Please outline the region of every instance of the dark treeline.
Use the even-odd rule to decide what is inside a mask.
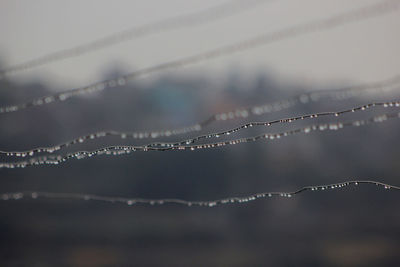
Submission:
[[[398,193],[369,186],[333,191],[307,193],[291,199],[265,199],[241,205],[231,205],[212,208],[194,208],[172,205],[156,206],[128,206],[112,204],[61,200],[39,200],[0,201],[0,261],[9,266],[116,266],[264,266],[268,263],[273,266],[346,266],[370,265],[399,266],[400,228],[400,214],[397,210],[400,197]],[[141,152],[115,157],[104,156],[83,160],[73,160],[59,166],[43,166],[12,170],[0,169],[1,192],[35,190],[39,191],[89,193],[114,196],[153,198],[180,198],[190,200],[208,200],[265,191],[288,191],[307,185],[338,182],[350,179],[371,179],[399,185],[399,121],[393,120],[384,123],[334,132],[326,132],[295,136],[268,143],[264,141],[201,151]],[[21,150],[57,144],[81,135],[102,130],[138,131],[180,127],[206,119],[210,114],[287,98],[310,89],[303,86],[275,80],[271,75],[260,74],[248,79],[238,71],[219,83],[201,75],[189,77],[165,76],[152,81],[139,82],[62,102],[0,115],[0,150]],[[283,111],[245,119],[214,123],[200,133],[224,129],[250,121],[263,121],[314,112],[338,110],[375,101],[392,100],[391,95],[374,95],[343,101],[324,101],[299,105]],[[40,83],[18,85],[4,79],[0,83],[0,105],[19,103],[52,92]],[[145,144],[150,140],[133,140],[110,137],[78,145],[58,152],[63,153],[75,150],[94,149],[101,146],[120,144]],[[266,128],[260,127],[242,132],[239,136],[278,131],[303,126],[322,121],[335,121],[334,117]],[[382,107],[359,114],[351,114],[336,119],[351,120],[391,111]],[[175,141],[199,134],[198,133],[159,140]],[[16,160],[2,157],[2,161]],[[337,88],[333,85],[322,89]]]

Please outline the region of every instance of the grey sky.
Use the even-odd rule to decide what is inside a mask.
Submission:
[[[277,30],[297,23],[325,17],[353,8],[379,2],[375,0],[277,0],[212,23],[150,36],[116,45],[96,52],[54,63],[12,76],[12,80],[25,82],[34,76],[57,89],[65,89],[82,86],[99,80],[108,68],[119,67],[125,72],[129,72],[163,62],[179,58],[242,40],[259,34]],[[196,74],[208,75],[213,79],[217,79],[234,68],[248,75],[265,71],[271,71],[281,78],[296,80],[300,79],[307,84],[322,83],[339,80],[366,81],[383,79],[400,72],[400,37],[398,33],[400,24],[400,10],[382,17],[370,19],[319,33],[314,33],[264,46],[254,49],[170,72],[176,75]],[[81,44],[103,36],[139,25],[188,12],[194,12],[224,2],[207,0],[197,1],[170,0],[166,1],[153,0],[141,1],[63,1],[41,0],[32,1],[2,0],[0,4],[0,58],[7,67],[52,52]]]

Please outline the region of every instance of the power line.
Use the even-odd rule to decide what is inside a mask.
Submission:
[[[35,106],[39,106],[55,102],[64,101],[74,96],[92,92],[101,91],[113,87],[125,85],[128,81],[150,74],[170,69],[174,69],[216,58],[255,48],[264,45],[320,31],[331,29],[348,24],[388,14],[397,10],[400,4],[398,0],[386,0],[379,3],[348,11],[328,18],[316,20],[306,23],[299,24],[270,33],[262,34],[244,41],[224,46],[201,53],[139,70],[116,78],[94,83],[88,86],[79,88],[72,89],[62,92],[38,98],[21,104],[6,106],[0,108],[0,113],[8,113]]]
[[[56,199],[79,200],[104,202],[116,204],[125,204],[130,206],[139,204],[152,205],[175,204],[184,205],[189,207],[193,206],[212,207],[225,204],[243,204],[260,199],[264,199],[272,197],[290,198],[304,192],[317,191],[325,192],[331,190],[342,189],[351,185],[355,186],[364,185],[374,185],[389,190],[399,191],[400,187],[380,182],[369,180],[351,180],[343,182],[323,185],[314,185],[302,187],[294,191],[284,192],[268,192],[256,193],[248,196],[230,197],[221,199],[205,201],[192,201],[180,199],[167,198],[165,199],[153,199],[135,198],[119,197],[103,196],[91,194],[67,193],[34,192],[17,192],[0,194],[0,200],[4,201],[26,199],[36,199],[40,198],[49,199]]]

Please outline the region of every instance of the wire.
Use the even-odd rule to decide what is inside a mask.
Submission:
[[[109,47],[124,42],[145,37],[154,34],[178,29],[191,27],[205,23],[209,23],[256,7],[263,3],[275,1],[276,0],[230,0],[218,5],[198,11],[164,19],[138,26],[119,32],[114,33],[92,41],[70,48],[47,54],[7,68],[0,71],[0,80],[7,76],[55,62],[82,55]]]
[[[57,165],[68,161],[74,159],[80,160],[102,155],[109,155],[114,156],[126,154],[133,152],[166,151],[178,150],[183,151],[187,150],[191,151],[203,149],[208,149],[258,141],[263,139],[271,141],[302,133],[306,134],[317,131],[325,132],[328,131],[336,131],[351,127],[356,127],[384,122],[390,119],[400,119],[400,112],[388,113],[364,119],[345,122],[326,123],[316,124],[302,128],[276,133],[268,133],[250,137],[236,139],[225,141],[194,145],[185,145],[175,146],[157,147],[152,145],[136,146],[128,146],[124,145],[103,147],[92,151],[80,151],[63,155],[50,155],[31,158],[23,161],[11,162],[0,162],[0,168],[10,168],[8,169],[31,167],[29,166],[50,165]]]
[[[33,192],[24,192],[6,193],[0,194],[0,200],[19,200],[25,198],[36,199],[40,198],[76,200],[95,201],[117,204],[136,205],[140,204],[151,205],[176,204],[192,207],[193,206],[212,207],[225,204],[244,204],[255,200],[273,197],[279,197],[290,198],[301,193],[311,191],[324,191],[342,189],[351,185],[355,186],[368,184],[377,186],[389,190],[399,191],[400,187],[380,182],[369,180],[350,180],[344,182],[322,185],[305,186],[294,191],[286,192],[268,192],[256,193],[248,196],[232,197],[208,201],[191,201],[180,199],[173,199],[169,198],[163,199],[153,199],[135,198],[117,197],[103,196],[90,194],[68,193]]]
[[[263,34],[244,41],[224,46],[201,53],[139,70],[116,78],[94,83],[88,86],[79,88],[72,89],[62,92],[42,97],[20,104],[0,107],[0,113],[8,113],[36,106],[40,106],[54,102],[64,101],[74,96],[99,91],[118,86],[123,86],[129,81],[150,74],[171,69],[181,68],[189,65],[220,57],[255,48],[264,45],[320,31],[331,29],[348,24],[388,14],[392,12],[397,11],[400,4],[400,1],[394,0],[387,0],[375,4],[352,10],[327,18],[316,20],[306,23],[299,24],[270,33]]]
[[[268,127],[277,124],[285,124],[294,122],[299,120],[314,119],[327,116],[333,116],[337,117],[349,113],[365,111],[371,108],[382,107],[400,107],[400,101],[391,101],[387,102],[375,102],[339,111],[329,112],[322,112],[275,120],[264,122],[252,122],[246,123],[234,128],[223,131],[201,135],[193,138],[173,143],[157,142],[146,145],[146,147],[158,147],[156,146],[171,147],[192,144],[204,139],[216,138],[232,134],[242,130],[256,126],[266,126]],[[44,152],[49,153],[53,153],[67,147],[87,141],[108,136],[119,136],[124,139],[128,137],[135,138],[140,138],[137,133],[133,133],[113,131],[104,131],[82,136],[55,146],[34,148],[26,151],[0,151],[0,155],[22,157],[32,156],[35,154]],[[169,136],[167,133],[165,136]],[[142,136],[146,138],[146,135]]]

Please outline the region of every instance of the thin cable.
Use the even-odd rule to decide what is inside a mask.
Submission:
[[[306,23],[299,24],[270,33],[263,34],[241,42],[224,46],[201,53],[139,70],[116,78],[94,83],[88,86],[79,88],[72,89],[62,92],[38,98],[21,104],[6,106],[0,108],[0,113],[8,113],[35,106],[39,106],[55,102],[64,101],[74,96],[92,92],[101,91],[110,88],[124,85],[129,81],[149,74],[156,73],[166,70],[180,68],[197,63],[251,49],[264,45],[312,33],[335,28],[344,25],[388,14],[397,10],[400,5],[400,1],[396,0],[386,0],[378,3],[349,11],[327,18],[316,20]]]
[[[301,193],[311,191],[325,191],[338,189],[342,189],[351,185],[355,186],[368,184],[377,186],[389,190],[400,191],[400,187],[380,182],[369,180],[351,180],[337,183],[322,185],[306,186],[294,191],[286,192],[268,192],[256,193],[248,196],[232,197],[208,201],[191,201],[180,199],[173,199],[169,198],[163,199],[153,199],[135,198],[117,197],[103,196],[90,194],[68,193],[33,192],[17,192],[0,194],[0,200],[6,201],[11,200],[19,200],[24,198],[33,199],[44,198],[53,199],[80,200],[106,202],[116,204],[125,204],[130,206],[139,204],[150,205],[177,204],[192,207],[192,206],[213,207],[225,204],[242,204],[261,199],[273,197],[279,197],[290,198]]]
[[[390,119],[400,119],[400,112],[388,113],[372,117],[366,119],[343,122],[327,123],[316,124],[302,128],[276,133],[268,133],[250,137],[236,139],[225,141],[194,145],[187,145],[160,147],[152,146],[155,145],[133,146],[122,145],[116,146],[111,146],[105,147],[91,151],[80,151],[63,155],[50,155],[31,158],[23,161],[11,162],[0,162],[0,168],[6,168],[10,169],[19,168],[23,168],[32,166],[47,165],[57,165],[68,161],[72,159],[80,160],[103,155],[109,155],[114,156],[128,154],[134,152],[165,151],[180,150],[178,151],[188,150],[193,151],[203,149],[209,149],[218,147],[235,145],[243,143],[255,142],[263,139],[271,141],[302,133],[306,134],[317,131],[325,132],[328,131],[336,131],[351,127],[356,127],[384,122]]]
[[[191,27],[205,23],[209,23],[217,20],[222,19],[258,6],[263,3],[275,1],[276,0],[230,0],[218,5],[195,12],[177,16],[138,26],[119,32],[108,35],[90,42],[73,47],[48,54],[42,56],[7,68],[0,71],[0,80],[7,76],[55,62],[82,55],[109,47],[121,43],[159,33],[178,29]]]
[[[150,131],[127,132],[111,130],[105,131],[101,131],[80,136],[66,142],[52,146],[35,148],[30,150],[22,151],[0,151],[0,155],[15,156],[21,157],[32,156],[37,153],[53,153],[62,149],[76,144],[83,143],[89,140],[103,138],[109,136],[116,136],[124,139],[128,138],[135,139],[153,139],[161,137],[167,137],[186,134],[200,131],[209,125],[215,122],[240,118],[246,118],[251,115],[256,116],[279,111],[284,110],[299,104],[306,104],[310,102],[316,102],[323,99],[336,100],[343,100],[358,96],[367,93],[374,93],[378,92],[382,93],[388,91],[399,90],[398,83],[400,83],[400,75],[388,79],[380,81],[351,87],[332,90],[318,90],[306,93],[300,94],[294,97],[266,104],[244,108],[239,108],[233,111],[214,114],[207,119],[192,125],[179,128]],[[281,122],[286,123],[290,119],[287,119]]]
[[[168,147],[178,146],[192,144],[201,140],[205,139],[223,137],[221,136],[229,135],[248,128],[256,126],[266,126],[268,127],[277,124],[282,124],[291,123],[299,120],[314,119],[327,116],[333,116],[337,117],[349,113],[353,113],[367,110],[371,108],[382,107],[400,107],[400,101],[389,101],[387,102],[375,102],[339,111],[329,112],[324,112],[309,114],[288,118],[274,120],[266,122],[249,122],[228,130],[202,135],[196,137],[173,143],[169,142],[156,142],[146,145],[146,147],[155,147],[159,146]],[[133,133],[113,131],[104,131],[81,136],[72,140],[59,144],[55,146],[34,148],[29,150],[21,151],[0,151],[0,155],[22,157],[32,156],[37,153],[53,153],[67,147],[87,141],[108,136],[119,136],[123,139],[128,138],[142,138],[147,137],[144,133],[141,137],[138,133]],[[170,136],[166,134],[165,136]]]

